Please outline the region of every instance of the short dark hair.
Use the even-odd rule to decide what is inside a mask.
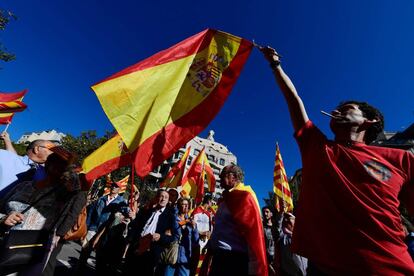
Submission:
[[[236,179],[241,182],[245,181],[244,180],[244,173],[240,166],[234,165],[229,165],[225,167],[224,167],[221,173],[222,174],[229,174],[229,173],[233,174]]]
[[[183,197],[179,198],[177,202],[177,206],[180,206],[178,205],[182,204],[183,201],[187,201],[190,205],[190,201],[189,198],[188,198]]]
[[[202,204],[206,204],[211,201],[213,200],[213,198],[211,194],[206,194],[203,199]]]
[[[376,140],[379,134],[383,131],[384,127],[384,118],[382,113],[376,108],[366,102],[362,102],[353,100],[350,100],[342,102],[338,105],[338,108],[348,104],[353,104],[357,105],[362,112],[363,116],[369,120],[377,120],[377,122],[373,124],[367,129],[365,137],[365,141],[368,145],[369,144]]]
[[[262,214],[263,214],[265,209],[267,209],[271,211],[273,214],[273,211],[271,207],[267,205],[263,207],[262,207],[261,211],[262,209]]]

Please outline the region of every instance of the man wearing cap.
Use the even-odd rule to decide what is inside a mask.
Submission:
[[[3,195],[9,191],[11,186],[7,188],[10,184],[15,184],[27,180],[40,180],[45,178],[45,174],[43,165],[46,161],[47,157],[51,154],[50,148],[55,146],[52,142],[45,140],[34,140],[26,147],[26,155],[22,156],[19,156],[12,145],[9,135],[6,131],[0,134],[0,138],[3,139],[5,146],[5,150],[0,149],[0,195]]]
[[[93,236],[98,230],[109,218],[112,213],[119,211],[122,207],[126,207],[127,203],[125,199],[121,196],[119,194],[120,187],[119,187],[117,182],[112,182],[111,185],[109,194],[104,196],[100,197],[94,207],[91,211],[91,218],[90,223],[88,226],[88,236]],[[89,232],[94,232],[93,235]]]
[[[82,267],[86,262],[90,254],[93,249],[93,244],[98,237],[99,235],[96,234],[104,225],[109,219],[111,214],[121,210],[123,208],[127,208],[128,205],[126,200],[121,196],[119,194],[120,187],[119,187],[117,182],[112,182],[111,185],[109,194],[100,197],[94,205],[89,214],[90,218],[88,226],[88,231],[86,236],[83,241],[81,254],[79,258],[79,269],[82,269]]]

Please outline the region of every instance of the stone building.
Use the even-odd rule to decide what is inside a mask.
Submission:
[[[55,130],[49,130],[47,131],[27,133],[23,134],[16,142],[18,144],[24,144],[26,145],[35,140],[40,139],[45,140],[49,140],[60,144],[63,137],[67,136],[66,135],[62,133]]]
[[[203,148],[204,148],[211,167],[212,167],[216,181],[215,197],[218,198],[221,194],[223,190],[220,185],[219,175],[223,167],[230,164],[237,164],[237,157],[232,153],[228,149],[225,145],[215,141],[214,136],[214,131],[211,129],[207,138],[202,138],[197,136],[191,140],[183,147],[166,160],[152,172],[149,175],[145,180],[146,184],[154,187],[159,187],[159,184],[164,178],[172,166],[181,159],[187,148],[192,147],[186,164],[186,172],[190,166],[191,163],[197,156]]]

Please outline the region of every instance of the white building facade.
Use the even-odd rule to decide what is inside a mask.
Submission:
[[[47,131],[27,133],[23,134],[16,142],[18,144],[26,144],[26,145],[35,140],[41,139],[42,140],[49,140],[60,144],[63,137],[67,136],[66,135],[62,133],[55,130],[51,130]]]
[[[171,157],[165,161],[152,172],[149,175],[154,178],[158,185],[163,179],[173,165],[179,161],[189,146],[191,149],[186,165],[186,172],[193,161],[201,151],[204,148],[211,167],[212,167],[216,181],[216,186],[214,194],[215,198],[217,198],[221,196],[223,190],[220,184],[219,174],[224,167],[231,164],[237,164],[237,158],[234,154],[230,152],[226,146],[215,141],[214,136],[214,131],[211,130],[207,138],[202,138],[197,136],[191,140]]]

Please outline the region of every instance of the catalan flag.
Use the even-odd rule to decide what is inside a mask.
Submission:
[[[184,175],[184,172],[186,164],[191,148],[192,147],[188,147],[185,152],[181,158],[171,169],[166,176],[164,180],[160,185],[160,187],[175,188],[179,185],[181,185],[181,182]]]
[[[127,176],[120,180],[115,182],[114,183],[120,188],[119,193],[120,194],[126,192],[127,186],[129,179],[130,175],[127,175]],[[104,187],[104,191],[103,195],[106,195],[110,193],[110,189],[113,182],[111,181],[113,180],[108,180],[110,181],[107,181],[105,189]]]
[[[219,31],[208,29],[119,72],[92,86],[106,114],[131,153],[134,153],[136,171],[139,176],[143,177],[206,127],[218,112],[230,93],[251,51],[253,45],[250,41]]]
[[[0,93],[0,124],[8,124],[10,123],[15,112],[20,112],[27,108],[27,106],[22,102],[23,98],[27,92],[26,88],[24,91],[13,93]]]
[[[277,145],[276,150],[275,162],[274,173],[274,180],[273,189],[275,196],[275,206],[278,211],[281,211],[281,200],[285,201],[287,209],[286,211],[293,211],[293,202],[288,180],[284,166],[278,143]]]
[[[210,192],[214,192],[215,188],[215,180],[214,176],[213,171],[210,165],[207,157],[205,153],[204,147],[192,163],[185,176],[183,177],[181,186],[183,187],[181,192],[182,196],[190,196],[195,199],[196,204],[199,204],[201,202],[204,195],[204,187],[205,179],[207,179],[208,187]]]
[[[117,134],[112,137],[112,138],[84,159],[82,166],[86,179],[90,182],[93,180],[111,172],[116,169],[131,164],[133,160],[130,154],[124,144],[121,137]]]

